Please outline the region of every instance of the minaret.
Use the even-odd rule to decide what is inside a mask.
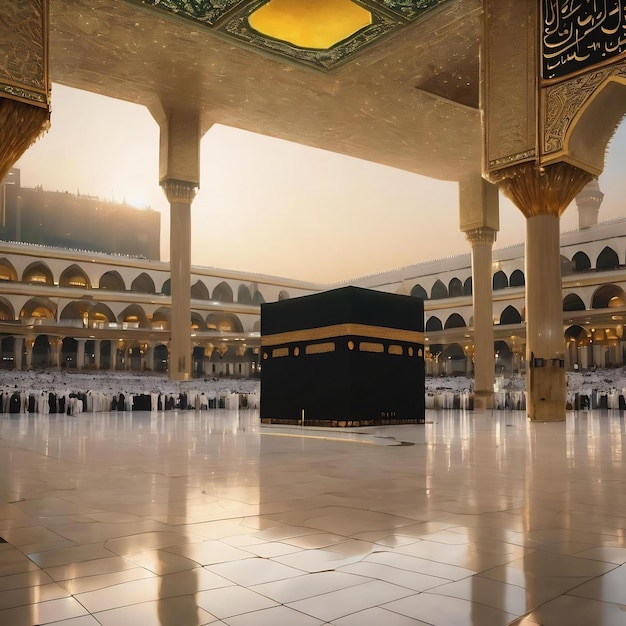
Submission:
[[[592,179],[575,198],[578,209],[579,221],[579,230],[585,229],[597,224],[599,211],[604,195],[600,189],[598,179]]]

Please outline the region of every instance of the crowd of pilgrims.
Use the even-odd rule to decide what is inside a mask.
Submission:
[[[48,414],[61,413],[78,416],[81,412],[126,411],[204,410],[214,408],[236,409],[241,408],[257,408],[259,403],[259,381],[243,379],[196,379],[189,381],[170,381],[160,376],[144,374],[138,375],[126,372],[75,373],[64,371],[33,370],[29,371],[8,371],[0,371],[0,409],[2,413],[31,413]]]

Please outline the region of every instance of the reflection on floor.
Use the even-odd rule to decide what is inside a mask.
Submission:
[[[623,412],[570,413],[566,423],[528,423],[522,413],[428,412],[426,425],[337,431],[260,427],[256,411],[214,411],[155,413],[110,413],[63,416],[2,415],[0,424],[0,624],[10,626],[57,623],[66,626],[197,626],[205,623],[238,626],[376,626],[435,625],[600,626],[626,624],[626,426]]]

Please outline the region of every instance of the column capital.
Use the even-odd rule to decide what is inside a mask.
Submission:
[[[197,184],[185,181],[173,179],[165,179],[160,182],[167,199],[170,204],[180,203],[190,205],[195,197],[198,188]]]
[[[560,217],[575,197],[593,177],[591,173],[563,161],[539,167],[536,163],[523,163],[508,168],[500,173],[499,185],[503,192],[518,208],[527,219],[541,215],[552,215]]]
[[[471,246],[492,246],[496,240],[497,235],[497,231],[490,228],[483,227],[474,229],[465,232],[466,237]]]

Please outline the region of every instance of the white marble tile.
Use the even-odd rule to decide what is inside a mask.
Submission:
[[[330,621],[365,609],[374,607],[404,597],[412,595],[414,591],[381,581],[370,581],[363,584],[346,588],[290,603],[288,606],[306,614],[324,621]]]
[[[433,424],[390,429],[408,442],[426,436],[427,443],[403,447],[354,444],[360,433],[350,432],[350,442],[308,438],[296,447],[291,437],[261,437],[256,415],[222,411],[218,418],[184,412],[156,416],[83,414],[77,430],[68,429],[67,421],[40,417],[47,429],[20,431],[19,422],[0,416],[3,450],[12,451],[10,471],[0,474],[0,490],[17,501],[0,505],[0,536],[15,543],[0,543],[0,608],[0,625],[21,626],[55,620],[75,626],[96,626],[86,609],[96,612],[100,624],[172,623],[177,610],[183,622],[244,625],[299,620],[305,625],[328,622],[335,626],[428,624],[487,626],[514,623],[518,626],[613,626],[623,620],[626,556],[626,506],[623,499],[624,460],[616,454],[616,433],[623,433],[623,416],[594,412],[568,418],[567,424],[528,424],[523,414],[442,412],[429,415]],[[45,435],[63,443],[53,462],[40,455]],[[389,436],[389,429],[370,428],[367,437]],[[77,466],[78,448],[94,451]],[[78,598],[54,596],[72,593]]]

